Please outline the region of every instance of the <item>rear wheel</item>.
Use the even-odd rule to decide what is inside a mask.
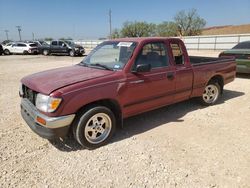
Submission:
[[[47,56],[48,54],[49,56],[49,51],[47,50],[43,50],[43,55]]]
[[[205,88],[203,94],[200,98],[201,103],[204,105],[208,106],[216,103],[218,100],[221,94],[221,88],[219,84],[217,83],[219,82],[214,81],[210,81]]]
[[[24,56],[25,55],[29,54],[28,51],[24,50],[26,51],[23,51]]]
[[[79,114],[75,121],[73,125],[73,132],[74,136],[78,143],[90,149],[93,149],[101,146],[107,143],[111,138],[115,131],[116,127],[116,122],[115,117],[113,113],[109,108],[102,106],[95,106],[93,107],[88,109]]]

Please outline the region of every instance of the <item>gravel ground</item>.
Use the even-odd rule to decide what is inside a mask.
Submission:
[[[45,57],[40,55],[34,56],[13,55],[0,57],[0,187],[103,187],[238,187],[250,187],[250,107],[250,76],[239,75],[233,83],[226,85],[224,94],[220,101],[217,105],[209,107],[202,107],[193,100],[183,102],[166,107],[125,120],[125,128],[117,132],[110,144],[95,150],[82,149],[75,141],[68,141],[64,143],[58,141],[53,143],[41,138],[32,132],[22,119],[19,110],[20,99],[18,95],[19,80],[26,75],[43,70],[75,64],[80,61],[83,57],[75,57],[53,56]],[[202,53],[191,52],[193,55]]]

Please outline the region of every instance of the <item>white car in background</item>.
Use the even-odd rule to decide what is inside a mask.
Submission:
[[[10,43],[9,43],[4,46],[3,45],[4,54],[8,55],[13,54],[38,54],[39,51],[38,50],[37,44],[33,43],[14,42]]]

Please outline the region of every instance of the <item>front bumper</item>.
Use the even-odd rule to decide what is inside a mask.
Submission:
[[[72,122],[75,116],[75,114],[67,115],[68,116],[53,117],[49,117],[39,112],[36,108],[28,99],[24,98],[22,98],[21,105],[21,114],[23,118],[31,129],[37,134],[42,137],[48,139],[52,139],[60,137],[65,137],[68,133],[70,125]],[[46,124],[47,125],[42,124],[37,121],[37,117],[39,117],[45,120]]]
[[[85,52],[84,48],[78,48],[74,50],[75,52],[75,54],[82,54],[82,56]]]

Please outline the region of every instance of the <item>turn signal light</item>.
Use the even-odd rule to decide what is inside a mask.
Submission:
[[[38,116],[37,115],[36,121],[41,124],[46,125],[46,120],[45,120],[42,118]]]

